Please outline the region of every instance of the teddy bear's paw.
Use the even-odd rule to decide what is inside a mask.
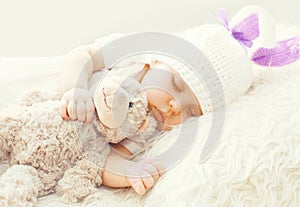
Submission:
[[[80,202],[89,195],[93,194],[94,192],[95,194],[96,189],[92,191],[88,191],[87,193],[81,194],[80,195],[76,193],[76,194],[68,192],[69,193],[66,193],[62,194],[62,200],[67,203],[76,203]]]
[[[69,190],[63,189],[65,190],[63,194],[62,195],[62,200],[69,203],[76,203],[81,201],[86,197],[91,194],[95,193],[97,189],[96,188],[92,186],[88,186],[82,185],[78,183],[78,185],[73,185],[74,189],[67,189]]]
[[[57,192],[62,195],[62,200],[69,203],[74,203],[82,201],[84,198],[91,194],[95,193],[96,189],[97,190],[91,182],[91,181],[85,178],[81,178],[77,177],[79,178],[67,179],[63,179],[59,181],[57,188]]]

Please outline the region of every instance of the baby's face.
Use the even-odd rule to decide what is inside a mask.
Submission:
[[[177,125],[185,121],[192,116],[199,116],[202,114],[199,102],[193,92],[176,71],[166,64],[157,61],[152,64],[150,69],[144,69],[143,72],[144,73],[141,82],[142,87],[147,93],[149,108],[152,114],[158,123],[158,128],[161,130],[170,130],[173,125]]]

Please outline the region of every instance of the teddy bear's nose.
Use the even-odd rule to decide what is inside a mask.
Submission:
[[[132,108],[134,104],[132,103],[134,102],[129,102],[129,106],[127,107]]]

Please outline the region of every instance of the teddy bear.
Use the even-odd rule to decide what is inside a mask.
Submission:
[[[148,111],[147,96],[145,92],[141,90],[139,82],[133,79],[120,84],[110,81],[102,84],[101,103],[103,110],[96,114],[92,123],[84,123],[79,121],[63,120],[59,113],[60,97],[58,93],[45,92],[38,90],[29,91],[22,97],[18,105],[7,107],[0,112],[0,161],[7,160],[10,167],[0,176],[0,206],[36,206],[37,198],[56,192],[62,195],[62,199],[68,202],[79,202],[98,188],[102,183],[102,173],[106,159],[111,150],[109,143],[118,143],[126,137],[131,137],[137,140],[142,137],[152,137],[156,131],[157,123]]]

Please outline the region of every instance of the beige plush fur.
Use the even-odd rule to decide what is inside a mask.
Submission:
[[[11,166],[0,178],[0,206],[36,206],[37,198],[54,192],[58,192],[62,194],[63,199],[70,202],[78,202],[94,191],[102,182],[101,174],[107,157],[110,151],[109,141],[117,142],[123,139],[124,130],[119,131],[119,128],[129,128],[136,131],[131,136],[152,136],[156,127],[154,119],[147,112],[147,102],[146,95],[141,92],[137,92],[138,88],[135,85],[135,90],[130,90],[130,84],[122,88],[123,92],[127,90],[129,98],[128,101],[132,102],[131,107],[125,109],[128,113],[124,123],[118,128],[109,128],[101,123],[101,116],[90,124],[84,123],[77,121],[64,121],[59,114],[59,107],[60,103],[58,94],[54,94],[37,91],[33,91],[26,93],[20,102],[19,106],[8,107],[0,112],[0,161],[7,160]],[[144,131],[137,130],[144,123],[145,119],[150,119],[149,124]],[[119,93],[115,89],[113,92],[117,99]]]

